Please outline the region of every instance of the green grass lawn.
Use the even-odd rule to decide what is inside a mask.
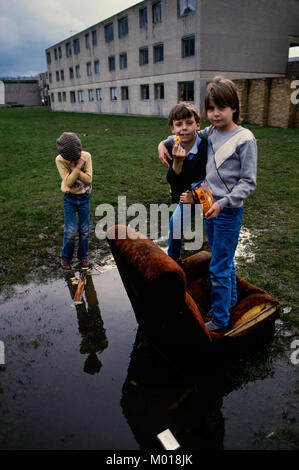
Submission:
[[[93,189],[91,200],[91,215],[92,225],[90,246],[92,252],[100,259],[108,249],[107,244],[97,239],[94,233],[96,206],[102,203],[110,203],[116,207],[119,196],[127,196],[127,206],[136,203],[141,203],[148,207],[150,203],[170,203],[168,185],[165,178],[166,170],[157,158],[157,145],[169,132],[167,119],[52,112],[46,108],[21,108],[7,109],[1,108],[0,113],[0,152],[1,164],[0,197],[1,271],[0,280],[2,289],[17,282],[24,282],[31,278],[52,276],[59,272],[59,259],[63,230],[62,196],[60,190],[60,178],[55,165],[56,149],[56,138],[64,131],[74,131],[81,137],[83,149],[92,154],[94,172]],[[245,203],[245,216],[243,225],[254,234],[253,245],[255,260],[252,264],[244,258],[239,260],[239,274],[268,291],[280,300],[282,306],[291,306],[292,310],[286,319],[293,325],[296,321],[296,310],[298,306],[298,296],[296,272],[298,255],[298,152],[299,130],[247,126],[253,131],[258,141],[259,154],[258,167],[258,188]]]

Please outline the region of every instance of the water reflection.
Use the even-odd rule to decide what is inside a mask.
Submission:
[[[207,364],[204,371],[198,369],[196,358],[193,358],[193,366],[183,369],[190,357],[184,358],[181,352],[181,363],[178,368],[177,357],[173,356],[162,359],[161,352],[156,350],[154,346],[142,336],[140,328],[137,333],[125,382],[123,386],[121,404],[123,412],[141,450],[152,450],[161,451],[161,446],[156,437],[162,431],[169,429],[178,441],[182,449],[206,449],[224,450],[225,419],[222,413],[223,397],[251,381],[267,377],[271,368],[268,358],[267,348],[253,354],[250,358],[230,357],[218,359],[218,364],[206,357]]]
[[[80,346],[80,353],[84,355],[88,355],[85,361],[83,371],[89,374],[94,374],[99,372],[102,366],[102,364],[97,354],[103,352],[108,346],[108,342],[105,331],[104,324],[102,319],[97,296],[92,277],[91,275],[87,275],[81,304],[74,305],[77,312],[78,328],[82,338]],[[77,289],[77,285],[72,283],[72,276],[67,274],[66,280],[72,300],[74,297]]]

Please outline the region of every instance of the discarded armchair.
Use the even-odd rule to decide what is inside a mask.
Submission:
[[[132,306],[138,323],[148,337],[160,344],[177,347],[203,349],[214,347],[215,344],[230,344],[238,339],[254,334],[257,330],[274,324],[274,320],[279,309],[279,303],[268,293],[237,276],[238,302],[231,310],[231,321],[230,330],[224,334],[210,332],[205,328],[206,315],[210,308],[210,288],[209,271],[210,253],[206,251],[199,252],[185,259],[182,268],[168,256],[152,241],[139,232],[129,227],[117,225],[109,228],[107,232],[107,239]]]

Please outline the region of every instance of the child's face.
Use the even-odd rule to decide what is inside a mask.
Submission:
[[[207,116],[212,125],[215,125],[217,129],[224,131],[231,130],[237,126],[233,121],[233,115],[236,110],[228,106],[224,107],[217,106],[212,100],[207,110]]]
[[[201,129],[200,128],[200,122],[196,122],[194,117],[193,115],[190,117],[188,117],[184,119],[176,120],[173,121],[171,129],[172,133],[175,134],[180,137],[182,145],[191,143],[194,139],[196,135],[197,130]]]

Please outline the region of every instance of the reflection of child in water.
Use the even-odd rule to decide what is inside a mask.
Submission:
[[[98,373],[103,365],[97,356],[97,352],[101,353],[108,345],[108,341],[105,332],[104,326],[99,307],[99,304],[91,275],[87,275],[87,280],[84,291],[87,303],[87,307],[83,296],[82,303],[75,306],[77,313],[79,331],[82,336],[82,341],[80,347],[80,354],[89,354],[84,365],[84,372],[91,374]],[[71,296],[73,299],[78,285],[73,285],[69,277],[67,281]]]

